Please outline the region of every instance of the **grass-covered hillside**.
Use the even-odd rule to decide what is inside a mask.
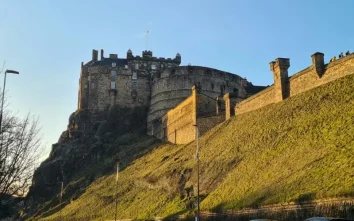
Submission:
[[[270,106],[232,118],[228,121],[214,128],[200,139],[201,180],[202,210],[226,210],[292,201],[354,195],[354,76],[352,75]],[[196,180],[195,142],[188,145],[179,145],[165,144],[157,147],[134,161],[119,174],[118,193],[118,218],[138,218],[142,219],[180,214],[190,211],[195,200]],[[61,213],[65,220],[114,220],[115,175],[112,168],[112,174],[95,180],[80,197],[65,205]],[[60,213],[57,212],[41,220],[57,220]]]

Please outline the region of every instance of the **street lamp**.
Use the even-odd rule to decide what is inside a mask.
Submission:
[[[10,70],[6,70],[4,74],[5,74],[4,79],[3,89],[2,98],[1,108],[0,121],[0,133],[2,130],[2,123],[3,113],[4,97],[5,93],[6,79],[7,73],[15,74],[19,74],[19,72],[18,71]]]
[[[118,205],[117,194],[118,183],[119,171],[119,162],[117,162],[116,169],[116,180],[115,195],[115,221],[117,221],[117,209]]]
[[[195,158],[197,162],[197,216],[195,217],[195,221],[199,221],[200,219],[200,203],[199,188],[200,184],[199,177],[200,176],[199,173],[200,173],[199,170],[199,130],[197,125],[192,125],[196,127],[196,151]]]
[[[18,74],[19,74],[19,72],[12,70],[7,70],[3,73],[5,74],[4,78],[4,82],[3,89],[2,98],[0,118],[0,133],[1,137],[0,146],[0,153],[2,152],[3,148],[3,142],[2,137],[3,139],[2,130],[2,121],[3,115],[4,97],[5,93],[6,79],[7,73]],[[5,170],[7,151],[6,149],[4,156],[5,156],[5,159],[0,159],[0,167],[1,165],[1,168],[3,163],[4,167]]]
[[[60,182],[61,184],[60,199],[60,221],[62,221],[62,203],[63,189],[63,182]]]

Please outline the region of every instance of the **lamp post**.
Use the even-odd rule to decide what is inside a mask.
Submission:
[[[200,178],[199,163],[199,130],[197,125],[192,125],[196,127],[196,151],[195,158],[197,162],[197,216],[195,217],[195,221],[199,221],[200,219],[200,200],[199,191],[200,183],[199,176]]]
[[[119,162],[117,162],[116,175],[116,179],[115,194],[115,221],[117,221],[117,209],[118,205],[117,196],[118,180],[119,174]]]
[[[7,73],[18,74],[19,74],[19,72],[12,70],[7,70],[3,73],[5,74],[4,79],[3,90],[2,94],[2,98],[0,118],[0,133],[1,137],[0,144],[0,153],[2,153],[3,147],[3,142],[2,137],[3,139],[2,127],[3,111],[4,101],[5,89],[6,83],[6,79]],[[0,157],[0,167],[1,169],[3,164],[4,168],[2,169],[5,169],[6,163],[7,150],[6,150],[4,155],[5,157],[5,159],[1,159]]]
[[[5,93],[6,79],[7,73],[18,74],[20,73],[18,71],[10,70],[6,70],[4,74],[5,74],[4,79],[3,87],[2,100],[1,107],[0,122],[0,131],[2,131],[2,123],[3,113],[4,97]]]
[[[60,198],[60,221],[62,221],[62,203],[63,189],[63,182],[59,182],[61,183]]]

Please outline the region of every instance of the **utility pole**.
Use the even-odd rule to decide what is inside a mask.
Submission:
[[[6,70],[4,73],[4,80],[3,87],[2,98],[0,118],[0,133],[1,137],[0,144],[0,154],[2,154],[4,155],[4,159],[1,159],[1,155],[0,158],[0,173],[2,173],[1,169],[2,170],[6,171],[6,162],[8,154],[8,149],[6,145],[5,153],[1,153],[3,152],[3,129],[2,125],[3,117],[4,99],[5,93],[6,79],[7,73],[15,74],[19,74],[19,72],[18,71],[10,70]],[[3,67],[0,73],[1,73],[4,67],[3,65]],[[4,64],[5,66],[5,61]]]
[[[62,203],[63,189],[63,182],[61,182],[61,186],[60,197],[60,221],[62,221]]]
[[[192,125],[196,127],[196,151],[195,158],[197,162],[197,216],[195,217],[195,221],[200,221],[200,178],[199,180],[200,176],[199,161],[199,130],[197,125]]]
[[[117,194],[118,185],[119,171],[119,162],[117,162],[116,169],[116,179],[115,194],[115,221],[117,221],[117,209],[118,205]]]

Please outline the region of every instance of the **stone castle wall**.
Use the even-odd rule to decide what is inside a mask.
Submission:
[[[154,121],[150,127],[151,134],[160,139],[168,141],[177,144],[185,144],[195,140],[196,132],[196,124],[198,127],[200,136],[218,124],[222,123],[225,119],[225,115],[223,112],[219,113],[217,111],[217,100],[210,97],[206,96],[199,91],[196,86],[193,85],[191,95],[174,108],[170,110],[163,116],[159,119]]]
[[[297,73],[290,77],[288,77],[287,68],[290,66],[289,59],[279,58],[274,62],[271,62],[271,69],[274,75],[274,85],[271,86],[245,100],[238,103],[235,108],[235,114],[238,115],[263,107],[270,104],[279,102],[287,98],[309,90],[327,83],[350,74],[354,74],[354,54],[350,54],[328,64],[324,64],[324,55],[321,53],[315,53],[312,57],[312,66],[309,67]]]
[[[196,129],[194,125],[196,125],[196,101],[197,97],[196,96],[196,91],[194,87],[192,90],[192,94],[186,99],[177,106],[171,110],[167,112],[167,114],[162,117],[160,121],[152,125],[152,134],[161,140],[165,140],[174,143],[178,144],[189,143],[195,139]]]
[[[165,70],[160,74],[156,74],[152,76],[151,99],[148,117],[148,133],[151,134],[151,126],[153,122],[159,119],[166,114],[169,110],[174,108],[191,94],[190,89],[194,85],[196,85],[198,92],[204,94],[205,98],[208,97],[211,99],[210,106],[204,108],[211,108],[213,113],[215,111],[215,99],[219,96],[221,96],[226,93],[230,93],[236,91],[240,92],[240,96],[246,96],[241,93],[245,90],[241,89],[242,85],[241,84],[242,78],[236,75],[214,69],[195,66],[183,66]]]
[[[325,65],[324,73],[320,77],[313,65],[291,76],[289,80],[290,84],[290,96],[293,96],[319,86],[335,80],[342,77],[352,74],[354,74],[354,53],[341,58],[333,62],[331,62]]]
[[[179,54],[173,59],[168,59],[152,57],[152,52],[148,51],[143,51],[142,57],[138,56],[133,56],[130,49],[127,54],[127,58],[120,58],[115,54],[110,54],[108,58],[103,57],[103,50],[101,50],[101,59],[98,61],[98,51],[93,50],[92,60],[86,64],[81,66],[81,72],[79,84],[79,92],[78,109],[105,110],[115,105],[125,108],[142,107],[147,107],[150,105],[151,87],[151,75],[162,72],[166,68],[178,67],[181,58]]]
[[[191,88],[195,86],[197,97],[194,105],[197,107],[196,115],[191,118],[196,118],[213,116],[213,119],[203,120],[203,125],[207,125],[206,129],[220,121],[214,116],[225,109],[218,103],[223,103],[222,96],[227,93],[233,93],[241,99],[248,97],[246,87],[253,87],[250,93],[255,93],[254,89],[260,90],[246,80],[237,75],[206,67],[192,66],[178,66],[181,62],[181,56],[177,53],[176,57],[172,59],[159,58],[153,57],[151,51],[143,51],[142,56],[133,56],[131,50],[128,50],[126,58],[118,58],[118,54],[110,54],[108,58],[104,57],[102,49],[101,52],[101,58],[99,59],[97,50],[93,50],[92,56],[92,60],[85,64],[82,63],[79,85],[79,89],[78,110],[87,110],[95,112],[106,112],[117,106],[124,108],[143,108],[147,121],[147,133],[175,143],[186,143],[190,136],[189,129],[182,130],[185,119],[191,119],[189,115],[183,111],[189,108],[186,102],[191,95]],[[186,134],[187,138],[179,141],[179,136],[177,129],[183,134]]]
[[[237,115],[248,112],[253,110],[258,109],[272,103],[275,103],[274,86],[270,86],[262,91],[237,104],[234,111],[236,115]]]

